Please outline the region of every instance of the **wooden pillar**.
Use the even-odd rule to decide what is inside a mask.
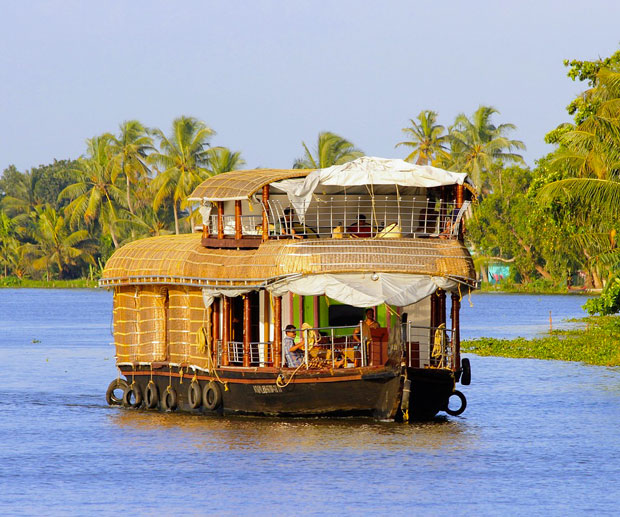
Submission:
[[[262,221],[262,242],[268,240],[269,236],[269,201],[269,197],[270,189],[269,185],[264,185],[262,191],[262,202],[263,206]]]
[[[270,342],[270,325],[271,321],[270,316],[270,297],[269,293],[266,289],[263,293],[263,336],[262,340],[265,344]],[[273,360],[273,352],[269,346],[266,346],[265,351],[264,350],[265,355],[264,359],[267,364],[270,364]]]
[[[240,200],[236,200],[235,203],[235,239],[238,240],[242,239],[242,231],[241,214],[242,216],[241,202]]]
[[[464,186],[462,185],[457,185],[456,188],[456,207],[460,209],[462,207],[464,200]]]
[[[454,356],[453,357],[453,369],[456,370],[460,369],[460,296],[456,293],[452,293],[451,298],[452,303],[451,312],[452,334]]]
[[[222,201],[218,201],[217,204],[218,217],[217,222],[217,239],[224,239],[224,204]]]
[[[442,289],[437,290],[439,302],[438,326],[441,324],[446,324],[446,292]]]
[[[274,299],[274,347],[274,356],[273,361],[274,367],[278,368],[282,366],[282,318],[282,298],[277,295]]]
[[[244,308],[243,319],[243,348],[244,352],[243,359],[243,367],[249,367],[251,362],[250,351],[251,324],[250,313],[250,298],[248,294],[243,295],[243,304]]]
[[[228,366],[229,362],[228,353],[228,345],[230,338],[230,302],[228,297],[222,296],[223,309],[222,334],[222,366]]]
[[[212,334],[214,346],[213,347],[213,360],[214,364],[217,364],[218,360],[217,342],[221,339],[220,326],[220,298],[215,298],[213,302],[212,321]]]

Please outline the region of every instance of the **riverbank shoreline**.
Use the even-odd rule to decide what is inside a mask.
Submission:
[[[570,321],[581,322],[585,327],[573,329],[551,331],[549,335],[531,339],[521,338],[510,339],[480,338],[461,342],[461,351],[486,356],[582,362],[587,364],[603,366],[620,366],[620,316],[591,316]]]
[[[84,288],[92,289],[98,287],[98,280],[81,279],[61,280],[53,280],[47,281],[43,280],[21,279],[14,277],[7,277],[5,278],[0,278],[0,288],[29,288],[52,289],[60,289],[65,288],[69,289]]]

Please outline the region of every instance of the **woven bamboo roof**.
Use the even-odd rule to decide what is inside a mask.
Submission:
[[[363,272],[386,272],[451,277],[470,284],[475,283],[475,273],[471,256],[465,247],[456,240],[422,239],[330,239],[295,240],[270,240],[253,250],[213,249],[202,247],[200,233],[175,236],[163,236],[135,241],[116,251],[107,263],[100,282],[100,286],[154,284],[209,285],[227,287],[249,285],[260,287],[274,280],[293,275]]]
[[[189,200],[196,201],[206,200],[213,201],[244,200],[248,198],[264,186],[273,182],[288,179],[305,177],[312,171],[308,169],[252,169],[227,172],[209,178],[202,182],[190,195]]]

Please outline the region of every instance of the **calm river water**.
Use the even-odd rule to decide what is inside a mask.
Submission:
[[[403,425],[362,420],[311,419],[213,418],[110,409],[103,398],[108,382],[116,376],[110,332],[111,294],[100,290],[18,290],[0,289],[0,515],[89,515],[93,514],[226,515],[370,514],[427,515],[617,515],[620,492],[620,370],[572,363],[471,356],[473,375],[472,385],[462,388],[468,398],[468,410],[460,417],[443,418],[422,425]],[[547,329],[550,309],[556,326],[562,318],[580,316],[584,298],[572,296],[489,295],[473,295],[473,309],[463,300],[463,337],[532,335]]]

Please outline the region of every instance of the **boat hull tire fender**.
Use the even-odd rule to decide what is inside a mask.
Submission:
[[[139,408],[142,404],[143,399],[142,392],[138,384],[132,383],[133,384],[128,386],[124,393],[123,398],[123,405],[126,407],[130,407],[135,409]]]
[[[161,400],[161,406],[163,411],[173,411],[177,409],[177,393],[175,389],[169,386],[162,395]]]
[[[204,407],[209,410],[214,410],[218,408],[221,403],[222,398],[221,391],[219,386],[215,381],[211,381],[204,387],[202,396],[203,402]]]
[[[159,394],[157,386],[153,381],[150,381],[146,387],[145,396],[145,404],[148,409],[153,409],[157,407],[159,400]]]
[[[465,410],[467,406],[467,401],[465,395],[461,392],[455,389],[448,399],[445,409],[446,413],[452,416],[458,416],[462,414]],[[460,399],[461,403],[460,407],[457,409],[451,409],[449,406],[449,400],[452,396],[456,396]]]
[[[201,406],[202,402],[202,393],[200,385],[197,381],[192,381],[188,389],[188,399],[189,405],[191,409],[197,409]]]
[[[471,369],[470,360],[467,358],[463,358],[461,362],[461,367],[462,371],[460,379],[460,383],[463,385],[470,385],[471,381]]]
[[[124,379],[114,379],[109,385],[106,392],[106,402],[111,406],[118,406],[122,405],[123,401],[123,396],[129,385]],[[118,397],[115,392],[119,390],[123,391],[120,397]]]

